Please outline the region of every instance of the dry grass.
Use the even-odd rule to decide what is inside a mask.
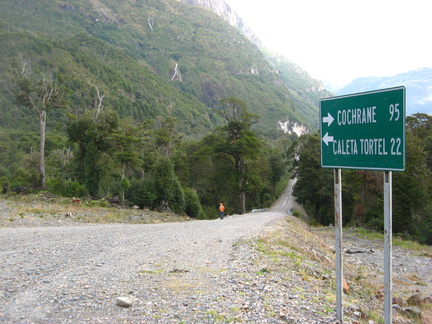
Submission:
[[[311,229],[301,220],[290,216],[286,221],[279,224],[274,231],[261,235],[256,241],[256,247],[261,253],[264,259],[260,261],[270,273],[279,271],[287,273],[286,280],[291,281],[292,273],[296,273],[305,281],[310,282],[310,286],[316,288],[317,303],[321,309],[334,309],[336,303],[335,286],[335,259],[334,248],[328,244],[324,237],[334,237],[334,228],[321,228]],[[343,299],[344,307],[349,312],[352,304],[361,313],[362,317],[358,319],[358,323],[368,323],[370,319],[376,323],[383,323],[384,300],[382,292],[384,291],[383,273],[370,267],[369,265],[360,263],[356,264],[344,263],[344,276],[350,287],[350,294],[344,294]],[[422,256],[429,254],[431,247],[408,242],[398,244]],[[432,312],[427,305],[421,305],[422,318],[408,318],[413,323],[432,323]],[[407,274],[407,281],[401,283],[408,287],[412,288],[413,284],[421,286],[426,284],[415,274]],[[354,234],[372,241],[383,238],[380,233],[372,233],[360,230],[357,234],[354,230]],[[407,316],[397,315],[404,320],[408,320]],[[394,280],[394,284],[399,283]]]
[[[79,203],[73,203],[71,198],[52,197],[48,197],[42,194],[36,195],[17,195],[4,198],[0,198],[0,205],[3,206],[0,216],[0,226],[22,226],[31,225],[35,226],[56,225],[56,223],[96,223],[100,224],[117,223],[150,224],[168,222],[177,222],[190,220],[190,218],[176,215],[173,213],[162,213],[142,210],[119,206],[112,206],[105,200],[96,201],[90,200]]]

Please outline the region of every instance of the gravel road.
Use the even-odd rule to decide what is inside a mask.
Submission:
[[[83,226],[0,228],[0,254],[1,258],[0,283],[2,301],[0,305],[0,323],[117,323],[123,321],[129,323],[217,323],[217,314],[223,313],[227,303],[233,303],[227,295],[217,290],[231,284],[227,282],[219,282],[221,276],[239,265],[231,260],[233,248],[241,239],[260,232],[286,216],[293,203],[292,182],[284,195],[272,209],[268,211],[227,217],[223,220],[197,221],[148,225],[97,225]],[[131,308],[118,307],[115,302],[117,297],[126,297],[133,303]],[[258,320],[262,315],[249,315],[259,322],[266,323],[264,319]],[[240,259],[247,261],[246,253]]]
[[[334,300],[334,256],[331,251],[334,244],[334,227],[311,229],[294,217],[288,217],[286,212],[294,206],[291,183],[287,190],[275,205],[268,211],[226,217],[224,220],[194,221],[148,225],[84,225],[80,223],[60,223],[56,220],[51,227],[48,219],[43,219],[44,226],[34,226],[35,223],[13,222],[0,228],[0,323],[232,323],[335,323]],[[351,290],[358,294],[362,292],[363,277],[376,283],[376,290],[381,290],[383,254],[381,242],[364,239],[347,230],[344,234],[345,249],[360,250],[374,249],[374,253],[345,254],[347,277]],[[432,277],[431,272],[432,258],[394,247],[394,292],[405,299],[418,292],[431,296]],[[366,305],[352,297],[348,297],[344,309],[347,323],[357,323],[363,312],[370,310],[380,313],[382,301],[368,299]],[[0,200],[0,216],[13,214],[13,207]],[[117,305],[119,297],[130,303],[130,308]]]
[[[10,322],[55,322],[59,320],[88,320],[102,315],[92,308],[101,306],[102,314],[112,305],[115,294],[120,295],[140,289],[134,284],[140,273],[164,271],[198,271],[205,269],[216,271],[227,268],[232,245],[243,236],[263,229],[265,225],[282,215],[272,213],[257,213],[248,215],[228,218],[222,221],[199,221],[179,223],[148,225],[116,225],[26,228],[12,228],[2,229],[0,241],[2,262],[0,281],[4,293],[0,314],[3,321]],[[71,307],[71,302],[77,302],[86,309],[91,308],[92,314],[75,314],[79,309]]]

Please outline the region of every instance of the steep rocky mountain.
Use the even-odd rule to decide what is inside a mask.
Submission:
[[[418,113],[424,113],[432,115],[432,68],[423,68],[420,69],[387,77],[367,77],[355,79],[348,85],[336,91],[337,95],[341,95],[367,91],[392,87],[399,86],[406,86],[406,103],[407,107],[406,116]]]
[[[262,47],[261,41],[259,39],[252,30],[246,23],[230,5],[223,0],[177,0],[184,3],[205,8],[210,10],[215,13],[226,21],[231,25],[241,31],[249,40],[260,48]]]
[[[251,111],[262,116],[258,127],[266,133],[276,131],[281,123],[293,122],[309,129],[317,128],[317,86],[311,86],[296,69],[285,68],[269,60],[259,47],[245,36],[248,32],[241,19],[222,1],[205,1],[147,0],[142,1],[130,0],[120,2],[111,0],[42,0],[35,2],[3,0],[0,15],[0,74],[3,80],[12,60],[17,58],[41,70],[57,70],[68,76],[66,85],[72,89],[71,109],[87,109],[93,104],[96,86],[106,94],[104,103],[119,112],[121,117],[131,116],[140,120],[162,116],[176,116],[180,121],[184,133],[198,136],[221,121],[213,109],[221,98],[233,96],[245,101]],[[16,127],[17,108],[7,95],[2,93],[2,127]],[[210,6],[237,27],[235,28],[212,12],[196,5]]]
[[[285,84],[291,92],[295,102],[294,109],[297,107],[301,109],[303,115],[307,115],[307,120],[314,120],[313,129],[318,127],[316,116],[320,98],[327,97],[331,95],[322,82],[314,79],[304,70],[298,65],[284,57],[266,48],[243,19],[230,6],[225,0],[178,0],[185,3],[206,8],[214,12],[233,26],[239,30],[253,43],[260,48],[266,59],[275,70],[282,78]],[[294,133],[301,134],[308,131],[306,126],[289,120],[280,120],[279,124],[284,131],[290,133],[294,130]]]

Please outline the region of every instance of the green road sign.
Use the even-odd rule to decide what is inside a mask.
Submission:
[[[335,97],[320,100],[321,148],[322,167],[331,168],[364,169],[390,171],[404,171],[405,167],[405,87],[392,88],[361,93]]]

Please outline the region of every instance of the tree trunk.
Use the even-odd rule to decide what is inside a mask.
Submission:
[[[121,172],[122,188],[122,197],[121,199],[123,207],[125,206],[125,189],[123,187],[123,181],[125,177],[125,165],[123,162],[121,165]]]
[[[45,190],[46,185],[45,164],[45,143],[46,121],[46,112],[47,111],[43,110],[39,112],[40,126],[40,164],[39,168],[40,176],[40,185],[42,190]]]
[[[246,199],[244,190],[241,189],[240,192],[239,196],[240,206],[240,214],[242,214],[246,213],[246,209],[245,205]]]
[[[243,158],[239,158],[236,162],[238,172],[239,180],[239,192],[240,214],[242,214],[246,213],[246,205],[245,207],[246,201],[246,197],[244,188],[245,186],[245,181],[244,177],[245,171]]]

